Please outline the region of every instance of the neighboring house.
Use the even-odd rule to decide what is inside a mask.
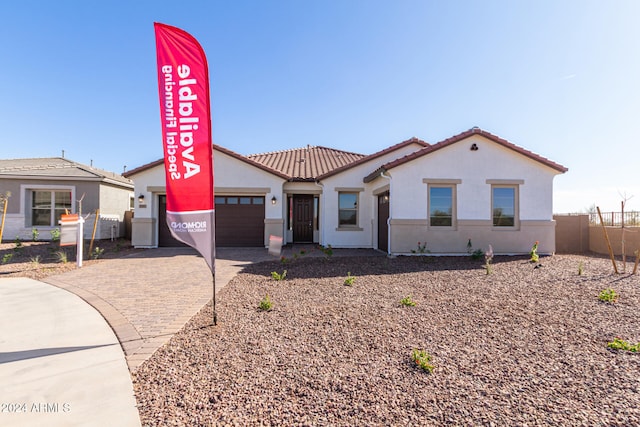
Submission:
[[[0,194],[11,193],[7,205],[7,211],[2,239],[6,241],[18,238],[26,240],[32,240],[34,229],[38,230],[40,240],[51,240],[51,230],[59,228],[60,216],[66,212],[79,213],[80,205],[82,210],[81,215],[85,218],[84,235],[88,238],[92,236],[97,209],[99,213],[99,219],[96,229],[96,239],[104,239],[124,236],[125,232],[124,219],[125,213],[133,208],[134,185],[132,181],[120,175],[91,167],[63,158],[39,158],[0,160]]]
[[[490,243],[496,253],[511,254],[528,253],[533,243],[539,241],[539,253],[553,253],[555,249],[555,223],[552,217],[553,177],[568,170],[564,167],[478,128],[474,128],[434,145],[413,138],[371,155],[363,155],[322,147],[306,147],[298,149],[244,156],[214,144],[216,246],[267,246],[270,235],[283,236],[286,243],[315,243],[336,248],[374,248],[393,254],[406,254],[418,249],[419,241],[433,254],[466,254],[468,241],[472,242],[473,249],[486,249]],[[135,180],[136,194],[143,197],[134,217],[132,244],[138,248],[176,245],[165,223],[165,178],[162,159],[129,171],[125,175]]]

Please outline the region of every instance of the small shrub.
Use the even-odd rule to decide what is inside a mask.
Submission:
[[[404,306],[412,307],[416,306],[416,302],[412,300],[412,298],[411,296],[407,296],[400,300],[400,304]]]
[[[578,275],[583,275],[584,269],[583,263],[584,262],[580,261],[578,267]]]
[[[537,253],[538,246],[539,242],[537,241],[536,240],[532,247],[529,254],[530,254],[530,262],[531,262],[535,263],[539,261],[539,256]]]
[[[319,246],[320,250],[327,256],[325,257],[331,257],[333,254],[333,250],[331,245],[330,244],[325,247],[323,246]]]
[[[618,295],[615,291],[615,290],[611,288],[607,288],[607,289],[601,291],[598,297],[600,301],[608,303],[614,303],[618,300]]]
[[[39,237],[39,230],[38,232],[37,228],[33,228],[32,231],[32,240],[34,241],[38,241]]]
[[[287,270],[284,270],[281,274],[275,271],[271,272],[271,275],[274,280],[279,281],[285,280],[287,274]]]
[[[411,253],[416,254],[423,254],[430,253],[430,251],[426,249],[427,245],[427,242],[421,243],[422,242],[418,242],[417,248],[418,249],[414,250],[412,248]]]
[[[104,249],[100,249],[99,247],[96,247],[93,252],[90,253],[91,258],[95,260],[99,258],[104,253]]]
[[[40,264],[41,258],[40,254],[35,256],[30,258],[30,262],[34,268],[38,268]]]
[[[280,261],[283,264],[285,264],[289,262],[290,260],[285,257],[286,256],[281,256]]]
[[[413,361],[422,369],[428,372],[428,373],[432,373],[435,368],[435,366],[431,363],[432,357],[424,350],[413,349],[411,356]]]
[[[258,308],[263,311],[270,311],[272,308],[273,304],[268,294],[266,294],[266,296],[260,301],[259,306]]]
[[[492,272],[492,268],[491,264],[493,257],[493,250],[492,245],[488,245],[490,246],[485,254],[485,270],[487,275],[491,274]]]
[[[12,259],[13,255],[13,253],[7,253],[3,255],[2,260],[1,259],[2,264],[6,264],[7,263]]]
[[[474,260],[478,260],[482,259],[485,254],[481,249],[477,249],[471,253],[471,258]]]
[[[344,281],[344,285],[348,286],[352,286],[355,280],[355,276],[352,276],[350,272],[349,271],[347,277]]]
[[[64,250],[60,250],[56,252],[55,251],[55,256],[58,262],[64,263],[64,264],[68,263],[68,258],[67,254]]]
[[[616,337],[613,341],[608,343],[606,347],[616,350],[621,350],[628,351],[636,353],[640,352],[640,342],[634,344],[630,344],[629,342],[618,337]]]
[[[52,241],[59,241],[60,239],[60,230],[57,228],[55,228],[50,231]]]
[[[467,245],[467,252],[470,256],[471,255],[473,251],[472,247],[472,243],[470,238],[469,237],[466,247]]]
[[[15,239],[14,242],[15,246],[14,247],[14,251],[20,251],[24,247],[22,242],[18,235]]]

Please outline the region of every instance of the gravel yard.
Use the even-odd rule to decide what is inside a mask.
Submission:
[[[134,385],[143,425],[285,425],[342,426],[365,425],[590,425],[640,425],[640,354],[607,349],[607,343],[618,336],[634,344],[640,340],[640,276],[614,275],[608,258],[558,255],[541,258],[539,269],[522,257],[495,257],[492,274],[486,275],[482,262],[464,258],[300,258],[289,263],[266,262],[251,266],[220,291],[217,298],[218,326],[211,326],[212,308],[208,305],[134,373]],[[430,374],[419,369],[409,356],[416,347],[431,353],[436,369]],[[611,286],[620,296],[615,304],[598,301],[599,292]],[[256,308],[267,293],[274,307],[267,313]],[[270,273],[287,269],[286,281],[274,281]],[[411,295],[416,307],[401,306],[400,299]],[[343,284],[349,272],[356,277],[352,287]],[[585,273],[577,275],[580,262]]]
[[[76,269],[76,246],[70,246],[60,247],[58,242],[42,241],[9,241],[3,239],[4,243],[0,243],[0,278],[7,277],[25,277],[40,280],[52,275],[64,273]],[[85,239],[83,265],[89,265],[100,262],[104,259],[118,258],[123,256],[142,251],[132,248],[129,240],[122,239],[114,240],[95,240],[93,250],[89,252],[89,241]]]

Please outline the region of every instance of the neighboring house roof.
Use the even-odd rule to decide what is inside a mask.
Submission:
[[[55,157],[51,158],[0,159],[0,178],[23,179],[42,179],[47,178],[86,181],[102,181],[122,186],[133,188],[133,182],[129,179],[121,175],[111,172],[78,163],[62,157]]]
[[[255,161],[247,157],[215,144],[213,144],[213,149],[226,154],[248,164],[280,177],[287,180],[290,177],[279,171],[271,168],[261,163]],[[164,164],[164,158],[163,158],[133,169],[124,173],[123,176],[130,177],[136,174],[160,165]]]
[[[349,167],[358,161],[366,157],[365,155],[319,146],[313,146],[307,145],[307,147],[293,149],[266,153],[249,155],[248,158],[268,167],[279,171],[288,177],[291,181],[313,181],[322,176],[336,170]]]
[[[561,173],[567,172],[569,169],[563,166],[537,154],[518,146],[510,142],[477,127],[475,127],[466,131],[410,154],[390,162],[386,163],[366,177],[363,182],[370,182],[379,176],[381,172],[384,172],[418,158],[429,154],[470,137],[474,135],[480,135],[492,141],[553,169]]]

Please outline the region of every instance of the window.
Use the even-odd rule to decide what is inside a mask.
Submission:
[[[57,226],[62,214],[72,211],[71,195],[71,191],[48,191],[34,190],[32,194],[32,203],[31,210],[32,226]]]
[[[357,227],[358,207],[358,194],[349,192],[339,192],[339,227]]]
[[[453,226],[454,200],[454,186],[429,186],[429,226],[445,227],[449,227]]]
[[[492,216],[493,226],[498,227],[516,227],[516,222],[517,214],[516,210],[517,206],[516,199],[517,192],[515,186],[492,186]]]
[[[256,197],[252,196],[248,197],[224,196],[215,196],[214,201],[215,205],[235,205],[239,204],[242,205],[264,205],[264,197]]]

